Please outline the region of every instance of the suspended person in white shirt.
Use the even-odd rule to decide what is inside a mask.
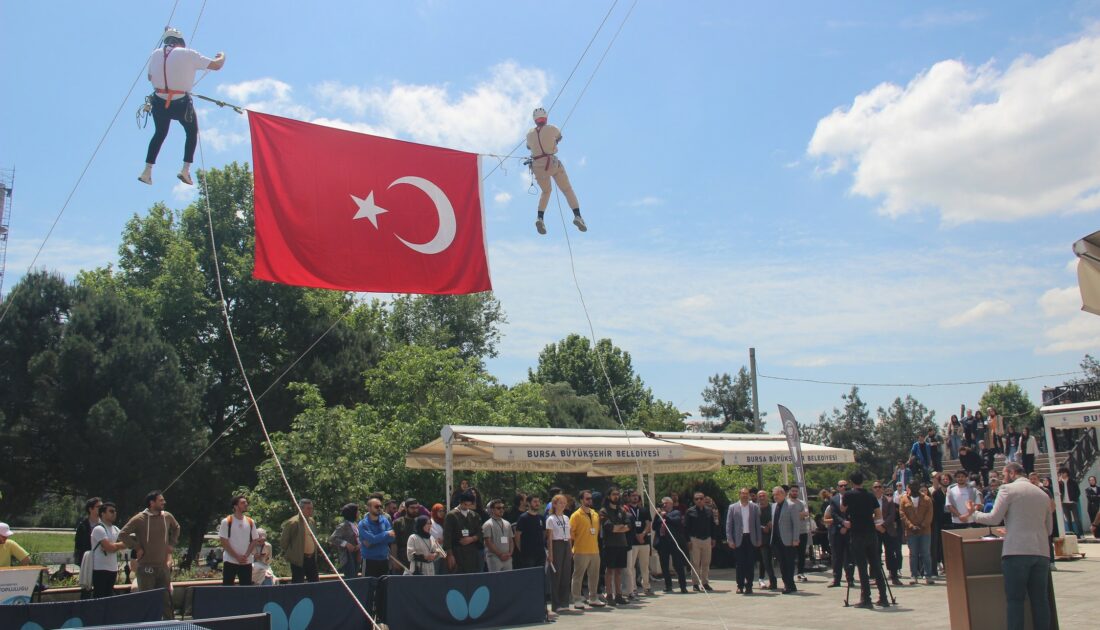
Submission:
[[[570,183],[568,176],[563,165],[556,155],[558,142],[562,139],[561,130],[555,126],[547,124],[548,115],[545,109],[541,108],[534,109],[533,117],[536,126],[528,132],[526,142],[532,156],[527,162],[541,191],[538,205],[536,227],[540,234],[546,234],[544,215],[551,193],[551,177],[565,197],[574,215],[573,223],[582,233],[588,229],[580,213],[579,203]]]
[[[221,51],[212,59],[205,57],[195,50],[187,48],[181,32],[170,27],[165,30],[161,47],[152,52],[148,66],[148,77],[154,88],[154,93],[148,99],[148,106],[154,122],[155,131],[148,147],[145,167],[138,180],[146,184],[152,185],[151,172],[163,142],[167,136],[171,120],[179,121],[186,133],[183,165],[177,176],[184,184],[193,185],[190,170],[198,140],[198,126],[190,92],[195,82],[195,73],[200,70],[220,70],[225,62],[225,55]]]

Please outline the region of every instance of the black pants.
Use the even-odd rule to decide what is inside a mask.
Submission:
[[[795,556],[798,550],[797,546],[784,545],[779,540],[772,544],[772,550],[780,566],[780,571],[785,592],[795,590],[794,574]]]
[[[363,564],[363,577],[381,577],[388,574],[390,565],[389,560],[380,560],[364,559]]]
[[[303,564],[301,567],[291,564],[292,583],[315,582],[319,581],[318,569],[316,562],[316,555],[303,556]]]
[[[530,557],[522,555],[517,555],[513,557],[513,568],[517,569],[539,567],[543,567],[546,562],[545,554],[539,555],[541,556]]]
[[[672,563],[677,573],[680,589],[686,589],[686,580],[683,554],[672,541],[662,541],[658,546],[658,553],[666,590],[672,590],[672,582],[669,561],[671,555]]]
[[[235,578],[239,578],[240,585],[245,586],[252,585],[252,564],[240,565],[226,561],[223,564],[222,574],[222,585],[234,585]]]
[[[759,564],[759,579],[763,580],[767,576],[769,583],[769,588],[776,589],[776,577],[773,564],[773,551],[766,539],[763,544],[757,548],[756,558]]]
[[[835,535],[832,544],[831,552],[833,564],[833,582],[840,585],[842,569],[849,583],[853,581],[853,570],[854,568],[850,551],[850,534],[840,534],[838,530]]]
[[[1022,454],[1022,464],[1026,473],[1029,474],[1034,471],[1035,461],[1035,454]]]
[[[741,540],[734,551],[736,564],[736,577],[738,588],[743,588],[752,589],[755,557],[757,548],[752,544],[751,535],[747,533],[743,535]]]
[[[871,597],[870,583],[868,573],[870,567],[870,576],[875,579],[881,600],[887,600],[885,576],[883,574],[881,561],[878,552],[877,531],[863,534],[851,534],[849,542],[851,552],[860,578],[861,602],[869,602]]]
[[[185,95],[181,97],[174,97],[166,109],[165,100],[157,96],[152,96],[152,115],[155,130],[147,151],[146,163],[154,164],[169,130],[170,122],[175,119],[183,126],[185,133],[184,162],[193,164],[198,138],[198,129],[197,120],[190,95]]]
[[[881,546],[884,552],[886,570],[891,578],[895,578],[898,576],[902,563],[901,536],[891,536],[887,534],[879,534]]]
[[[94,570],[92,579],[93,583],[92,598],[99,598],[114,596],[114,588],[117,576],[117,572],[102,570]]]
[[[797,563],[796,561],[797,574],[801,575],[805,574],[806,555],[809,542],[809,535],[804,533],[799,535],[799,545],[797,551]]]

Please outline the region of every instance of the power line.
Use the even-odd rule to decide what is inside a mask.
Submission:
[[[1032,380],[1043,378],[1057,377],[1084,374],[1085,372],[1079,370],[1077,371],[1047,374],[1014,378],[1007,378],[988,380],[966,381],[931,383],[867,383],[834,381],[774,376],[758,374],[759,378],[791,382],[802,382],[818,384],[840,385],[864,387],[890,387],[901,388],[905,387],[920,388],[986,384]]]

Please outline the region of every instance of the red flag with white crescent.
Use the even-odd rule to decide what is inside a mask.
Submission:
[[[255,183],[254,203],[256,236],[254,278],[298,286],[366,292],[461,294],[491,290],[485,238],[479,155],[470,153],[367,135],[249,111]]]

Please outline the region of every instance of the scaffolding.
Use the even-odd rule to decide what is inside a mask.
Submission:
[[[6,259],[9,235],[11,209],[12,205],[12,194],[14,179],[14,169],[8,170],[0,169],[0,296],[3,296],[3,289],[6,267]]]

